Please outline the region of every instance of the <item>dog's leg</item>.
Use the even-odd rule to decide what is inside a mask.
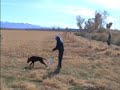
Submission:
[[[30,62],[32,63],[28,66],[31,68],[33,68],[34,64],[34,62]]]
[[[31,64],[30,63],[29,68],[32,64],[32,61]]]
[[[46,67],[48,66],[44,63],[44,64]]]
[[[43,62],[45,61],[40,62],[45,65],[47,68],[47,65]]]
[[[34,62],[32,62],[32,69],[34,66]]]

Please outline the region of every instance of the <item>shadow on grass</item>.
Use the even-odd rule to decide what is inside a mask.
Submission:
[[[71,90],[82,90],[84,89],[79,86],[74,86],[68,89]],[[91,89],[90,88],[90,90],[91,90]]]
[[[30,80],[30,81],[38,83],[42,83],[42,80]]]
[[[48,72],[48,74],[44,76],[43,75],[43,79],[51,78],[59,74],[60,72],[60,68],[58,68],[54,70],[56,71],[52,72],[53,71]]]
[[[29,66],[25,66],[23,69],[27,70],[31,70],[34,69],[32,70],[37,69],[47,69],[44,67],[36,67],[34,68]]]
[[[28,70],[30,70],[35,69],[29,66],[25,66],[23,69]],[[37,69],[38,69],[38,68],[37,67]]]

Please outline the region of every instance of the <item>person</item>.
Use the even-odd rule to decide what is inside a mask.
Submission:
[[[55,72],[58,72],[59,74],[59,72],[62,67],[62,62],[64,50],[64,46],[63,39],[57,34],[55,38],[57,42],[56,45],[55,49],[54,47],[52,51],[53,53],[56,49],[57,50],[59,51],[58,58],[58,64],[57,68]]]
[[[111,42],[111,33],[109,31],[108,34],[107,44],[110,46]]]

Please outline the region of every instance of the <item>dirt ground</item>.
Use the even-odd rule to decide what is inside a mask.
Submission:
[[[41,31],[9,30],[1,30],[1,37],[2,35],[1,44],[1,90],[120,90],[120,47],[115,45],[109,46],[105,43],[97,41],[91,40],[78,36],[74,36],[74,34],[72,33],[61,32],[49,31]],[[53,52],[51,52],[53,48],[54,48],[56,44],[55,37],[56,34],[60,34],[64,41],[65,50],[63,60],[63,65],[60,74],[56,75],[57,76],[52,76],[52,74],[56,68],[58,62],[57,57],[57,51]],[[51,57],[51,55],[54,59],[54,64],[46,68],[45,66],[38,62],[36,62],[34,67],[35,68],[31,69],[28,68],[29,64],[27,62],[28,57],[32,56],[34,55],[43,57],[47,59],[46,63],[48,64],[49,61]]]

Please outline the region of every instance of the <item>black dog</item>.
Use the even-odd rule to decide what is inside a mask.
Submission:
[[[31,66],[31,64],[33,69],[34,63],[34,62],[39,61],[40,61],[40,63],[44,64],[47,68],[47,66],[44,62],[43,60],[47,60],[41,57],[35,56],[33,56],[29,58],[28,59],[27,63],[31,62],[32,63],[28,66]]]

